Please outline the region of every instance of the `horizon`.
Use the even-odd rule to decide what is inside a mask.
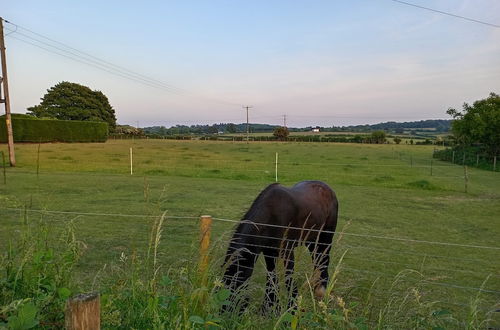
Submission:
[[[119,123],[135,126],[168,126],[228,122],[246,122],[245,104],[253,106],[249,113],[251,121],[281,125],[284,114],[289,127],[371,125],[388,121],[400,122],[433,119],[450,119],[445,110],[488,97],[490,92],[500,92],[500,29],[389,1],[331,2],[318,0],[307,3],[268,2],[236,3],[221,0],[212,2],[170,2],[145,5],[130,1],[91,2],[85,4],[56,1],[48,4],[36,2],[10,2],[4,5],[2,14],[12,24],[5,24],[7,55],[12,111],[19,113],[36,104],[49,88],[62,81],[75,82],[103,92],[115,110]],[[490,0],[439,1],[415,0],[416,4],[496,24],[500,23],[500,3]],[[89,53],[93,59],[106,61],[106,69],[118,66],[137,73],[133,81],[71,59],[68,49],[75,54]],[[161,85],[147,87],[140,76],[161,81]]]

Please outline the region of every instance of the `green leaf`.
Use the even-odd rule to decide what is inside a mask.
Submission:
[[[35,318],[38,311],[35,305],[31,302],[19,307],[17,315],[10,316],[8,319],[8,324],[9,328],[17,330],[31,329],[38,325],[39,321]]]
[[[202,317],[194,315],[189,318],[189,322],[191,322],[197,324],[205,324],[205,320]]]
[[[434,316],[450,315],[451,313],[450,311],[446,310],[437,310],[439,311],[435,311],[431,314]]]
[[[221,303],[228,299],[230,297],[231,293],[232,292],[228,289],[220,289],[216,294],[215,296],[217,301]]]
[[[292,322],[293,318],[293,315],[290,313],[288,312],[284,314],[281,318],[282,322]]]
[[[58,289],[58,294],[61,299],[68,299],[70,297],[71,293],[71,292],[68,288],[64,287]]]

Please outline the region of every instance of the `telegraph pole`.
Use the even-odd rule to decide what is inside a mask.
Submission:
[[[287,127],[286,124],[286,114],[284,114],[283,117],[283,123],[285,124],[282,126],[286,128]]]
[[[3,92],[4,97],[2,98],[1,88],[0,91],[0,103],[4,103],[5,107],[6,121],[7,134],[10,165],[14,167],[16,163],[15,158],[14,146],[12,124],[11,114],[10,107],[10,101],[8,85],[7,72],[7,68],[5,46],[3,25],[4,19],[0,17],[0,47],[1,63],[2,75],[0,79],[0,82],[2,86]]]
[[[244,106],[242,107],[246,109],[246,116],[247,122],[246,127],[247,143],[249,143],[249,112],[248,112],[250,107],[251,108],[253,107],[251,106]]]

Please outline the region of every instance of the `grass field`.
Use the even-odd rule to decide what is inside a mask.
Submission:
[[[221,219],[239,219],[262,188],[275,181],[275,157],[278,152],[278,179],[284,186],[309,179],[326,181],[336,192],[340,203],[340,218],[338,229],[344,235],[336,235],[331,269],[337,271],[332,308],[339,308],[339,299],[351,303],[352,315],[363,316],[364,324],[371,328],[382,321],[383,327],[427,327],[415,320],[444,317],[458,329],[477,321],[480,327],[500,325],[498,313],[493,312],[500,302],[500,266],[498,238],[500,234],[500,174],[468,168],[467,194],[465,192],[464,167],[432,160],[433,146],[339,144],[329,143],[265,143],[153,140],[114,141],[101,144],[17,144],[17,168],[6,168],[6,185],[0,180],[0,212],[1,218],[0,247],[5,249],[31,224],[44,219],[53,238],[72,220],[77,238],[85,243],[85,250],[73,272],[72,291],[106,290],[106,270],[127,256],[147,254],[152,227],[160,214],[167,211],[157,255],[166,273],[185,268],[193,273],[197,263],[198,216],[208,214]],[[214,220],[210,278],[220,278],[219,265],[234,223]],[[319,306],[310,299],[306,280],[311,274],[311,264],[306,251],[300,248],[296,277],[300,284],[305,308],[320,314]],[[248,322],[232,320],[227,327],[250,324],[254,327],[272,327],[278,322],[251,312],[243,318]],[[252,291],[254,309],[260,302],[265,275],[263,262],[259,260]],[[133,148],[133,175],[130,175],[129,149]]]

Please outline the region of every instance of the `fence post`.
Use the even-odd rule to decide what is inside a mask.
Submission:
[[[433,159],[431,159],[430,164],[430,175],[433,176]]]
[[[207,277],[206,272],[208,265],[208,251],[210,243],[211,227],[212,221],[212,217],[208,215],[202,215],[200,218],[200,252],[199,271],[203,279],[203,282],[205,282]]]
[[[493,169],[493,171],[497,171],[496,170],[497,156],[494,156]]]
[[[100,329],[100,298],[98,293],[90,293],[88,294],[80,294],[68,300],[66,304],[65,319],[65,328],[69,330],[96,330]]]
[[[37,150],[37,159],[36,168],[37,180],[39,176],[40,155],[41,139],[42,138],[40,138]]]
[[[6,172],[5,155],[3,151],[0,153],[2,153],[2,157],[3,171],[3,179],[5,185],[6,183]]]
[[[133,175],[133,154],[132,147],[130,147],[130,175]]]
[[[468,176],[467,165],[464,165],[464,183],[465,193],[469,192],[468,191]]]
[[[278,152],[276,152],[275,165],[275,182],[278,182]]]

